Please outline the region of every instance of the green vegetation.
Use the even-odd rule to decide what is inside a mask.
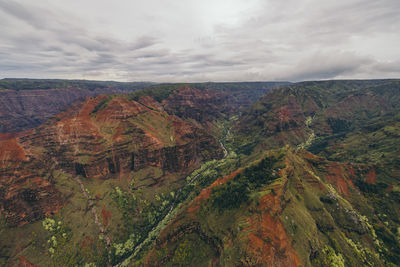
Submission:
[[[149,96],[153,97],[155,101],[161,102],[174,92],[174,90],[181,88],[185,86],[188,86],[188,84],[159,84],[161,85],[156,85],[152,86],[146,90],[137,91],[129,95],[132,100],[138,101],[140,97],[145,96]]]
[[[92,115],[105,108],[107,105],[112,99],[111,95],[110,97],[109,95],[105,100],[101,101],[93,110],[90,114]]]
[[[214,189],[211,196],[210,201],[214,207],[218,208],[220,212],[226,211],[233,208],[238,208],[243,202],[248,201],[249,190],[246,186],[246,184],[242,184],[229,181],[226,185],[219,186]]]
[[[240,207],[241,204],[248,201],[250,192],[257,189],[263,185],[267,185],[277,178],[276,176],[272,174],[273,166],[278,160],[273,157],[269,157],[264,159],[258,164],[245,169],[242,173],[236,175],[232,181],[228,181],[226,184],[213,188],[210,198],[211,205],[216,208],[221,212],[231,209]]]
[[[322,251],[323,254],[321,258],[321,263],[314,262],[316,263],[314,264],[320,264],[320,266],[339,267],[345,267],[345,261],[343,257],[340,253],[336,254],[335,250],[330,247],[331,246],[326,246]]]
[[[351,123],[345,120],[340,119],[336,118],[331,118],[331,117],[327,119],[327,122],[331,129],[332,129],[332,133],[335,134],[342,132],[348,132],[351,126]]]
[[[156,195],[155,202],[148,202],[140,196],[140,192],[132,193],[123,192],[119,187],[115,187],[114,200],[122,214],[122,220],[124,227],[120,234],[125,241],[121,243],[114,243],[113,246],[111,255],[111,262],[115,264],[132,252],[135,247],[147,237],[147,235],[156,224],[166,215],[170,208],[170,204],[174,201],[174,193],[166,194]]]

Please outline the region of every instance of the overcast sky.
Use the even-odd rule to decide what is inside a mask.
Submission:
[[[400,78],[400,0],[336,0],[332,1],[310,0],[114,0],[0,0],[0,78],[9,77],[88,79],[104,80],[176,82],[221,81],[253,81],[286,80],[292,81],[349,78]]]

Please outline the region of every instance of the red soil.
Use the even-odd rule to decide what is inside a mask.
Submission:
[[[281,186],[273,188],[277,194],[267,194],[260,199],[258,209],[260,212],[254,214],[246,220],[251,225],[241,231],[246,234],[242,238],[248,240],[246,249],[247,251],[247,257],[241,261],[245,264],[249,264],[259,266],[296,266],[300,265],[300,260],[295,250],[291,245],[291,241],[289,238],[279,217],[281,210]]]
[[[376,182],[376,174],[375,169],[371,169],[368,173],[366,178],[366,182],[370,184],[372,184]]]
[[[290,119],[290,115],[288,109],[287,110],[286,106],[284,106],[279,108],[278,117],[280,121],[288,121]]]
[[[102,213],[103,222],[105,227],[107,227],[109,225],[109,221],[111,218],[111,212],[107,211],[105,206],[103,204],[101,215]]]
[[[26,155],[24,150],[20,145],[15,138],[4,141],[0,142],[0,165],[3,169],[4,168],[7,161],[11,161],[15,162],[22,161],[26,159]]]
[[[349,192],[349,187],[355,189],[355,187],[353,183],[349,178],[347,174],[347,172],[340,163],[331,162],[329,166],[326,169],[328,173],[326,174],[326,178],[328,182],[335,186],[336,189],[340,194],[347,195],[351,192]],[[350,174],[353,174],[353,171],[351,171]]]
[[[197,211],[200,207],[201,203],[209,198],[213,187],[223,184],[224,184],[230,180],[232,180],[235,176],[243,171],[243,169],[239,169],[222,178],[217,180],[213,183],[207,188],[203,189],[198,196],[194,199],[192,203],[188,208],[188,212],[191,213]]]
[[[163,111],[163,108],[160,103],[155,101],[152,97],[148,96],[141,96],[138,102],[146,106],[156,110]]]
[[[391,185],[386,188],[386,192],[392,192],[394,187],[395,186]]]
[[[122,134],[124,130],[123,127],[119,126],[116,131],[113,137],[113,141],[116,142],[120,142],[125,140],[124,136]]]
[[[20,262],[18,266],[21,267],[36,267],[38,266],[34,264],[29,261],[26,257],[22,256],[18,256],[18,258]]]
[[[87,235],[82,243],[81,241],[81,247],[84,248],[90,246],[93,242],[92,238],[91,238],[88,236]]]
[[[149,110],[150,109],[141,104],[137,102],[128,100],[128,99],[121,97],[116,97],[111,100],[104,109],[98,111],[97,116],[97,120],[102,122],[107,121],[113,121],[117,120],[126,119],[130,117]]]
[[[21,133],[0,133],[0,141],[3,141],[15,138],[21,135]]]
[[[100,135],[96,126],[91,122],[90,114],[99,103],[103,100],[104,96],[96,98],[91,98],[86,102],[82,106],[76,115],[70,114],[65,114],[60,116],[61,120],[56,125],[61,129],[64,134],[70,135],[70,137],[85,136],[94,136],[99,137]]]

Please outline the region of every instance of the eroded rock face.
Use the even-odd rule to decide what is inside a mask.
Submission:
[[[93,90],[80,89],[76,88],[66,88],[62,89],[36,90],[22,90],[18,91],[14,90],[0,90],[0,132],[17,132],[31,129],[46,121],[58,113],[66,108],[72,103],[79,100],[82,100],[86,97],[102,94],[122,93],[121,90],[114,88],[101,88]]]
[[[51,178],[51,171],[57,170],[89,178],[99,178],[106,179],[116,177],[151,166],[155,166],[166,172],[173,173],[183,171],[205,160],[223,157],[223,152],[217,141],[204,131],[181,119],[156,108],[156,102],[151,99],[146,99],[146,105],[130,100],[124,97],[108,97],[103,95],[95,98],[90,98],[83,105],[78,104],[32,131],[21,134],[17,137],[4,139],[0,144],[0,168],[1,173],[0,188],[0,209],[10,224],[19,225],[40,219],[47,215],[57,212],[64,202],[63,198],[55,188]]]
[[[225,106],[227,105],[228,95],[223,92],[219,91],[211,90],[203,90],[195,89],[188,87],[178,89],[166,99],[163,101],[163,105],[166,110],[180,117],[193,119],[199,122],[212,121],[217,118],[221,117],[223,110],[229,108]]]
[[[65,202],[64,198],[56,189],[54,185],[42,178],[33,176],[29,173],[22,173],[18,172],[9,175],[7,181],[2,181],[0,192],[1,207],[1,211],[4,215],[10,225],[19,226],[26,224],[26,223],[43,219],[58,212],[63,206]]]
[[[210,89],[202,89],[204,90],[188,87],[184,87],[176,90],[167,98],[162,101],[163,108],[168,112],[183,118],[192,119],[203,124],[210,123],[227,115],[236,115],[247,108],[262,95],[256,90],[245,90],[229,91]],[[261,87],[260,91],[265,92],[269,91],[270,87],[265,88]]]

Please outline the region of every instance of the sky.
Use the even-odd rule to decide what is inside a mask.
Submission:
[[[34,0],[0,0],[0,77],[83,79],[127,81],[182,82],[227,81],[301,81],[305,80],[395,78],[400,78],[400,0],[338,0],[332,1],[310,0],[148,0]]]

